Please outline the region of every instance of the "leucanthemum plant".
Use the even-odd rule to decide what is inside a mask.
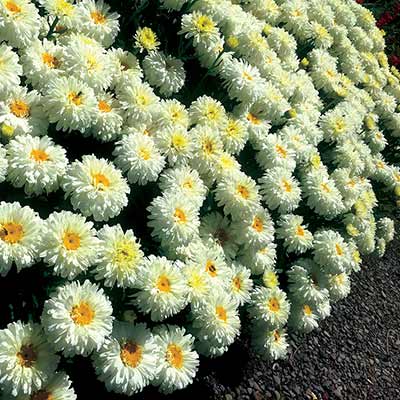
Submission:
[[[254,350],[268,361],[287,357],[292,332],[310,332],[332,313],[332,304],[350,295],[354,273],[361,271],[363,256],[382,256],[395,234],[394,210],[400,206],[400,174],[398,150],[400,143],[400,72],[389,65],[383,36],[370,13],[355,1],[339,0],[254,1],[164,0],[130,11],[128,2],[97,0],[0,0],[0,169],[0,276],[24,294],[24,308],[12,295],[0,314],[2,346],[0,350],[0,380],[5,398],[75,400],[74,385],[63,371],[55,372],[59,352],[62,357],[91,355],[96,375],[108,391],[132,396],[152,385],[167,394],[191,384],[199,367],[199,357],[221,357],[241,334],[249,333]],[[80,369],[80,357],[70,360]]]

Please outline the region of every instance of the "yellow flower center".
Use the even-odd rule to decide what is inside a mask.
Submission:
[[[71,311],[70,314],[71,318],[75,324],[82,326],[85,326],[90,324],[93,320],[95,316],[95,312],[91,306],[87,303],[86,302],[82,302],[79,304],[74,306]]]
[[[62,15],[67,16],[71,15],[74,10],[74,9],[73,5],[69,3],[65,0],[56,0],[54,7],[55,7],[56,11],[56,13]]]
[[[0,239],[10,244],[15,244],[21,241],[23,237],[23,229],[22,225],[11,222],[3,224],[0,223]]]
[[[21,8],[14,2],[12,1],[8,1],[5,3],[5,7],[12,13],[19,13],[21,12]]]
[[[13,126],[9,125],[3,123],[1,126],[1,131],[4,136],[10,137],[14,134],[15,128]]]
[[[148,148],[142,147],[140,149],[139,147],[138,153],[141,158],[146,161],[150,159],[151,157],[151,153]]]
[[[131,341],[129,341],[126,343],[121,347],[120,356],[121,359],[124,364],[132,368],[136,368],[140,363],[142,359],[142,347],[139,345]]]
[[[327,183],[322,183],[321,186],[322,190],[326,192],[326,193],[330,193],[331,191],[331,190]]]
[[[193,181],[189,178],[187,179],[183,182],[182,187],[186,189],[192,189],[194,185],[193,186]]]
[[[55,398],[52,394],[52,393],[46,390],[39,390],[39,391],[31,395],[30,400],[55,400]]]
[[[312,310],[310,306],[308,305],[304,305],[303,308],[304,314],[308,316],[311,316],[312,314]]]
[[[21,100],[15,100],[9,105],[11,113],[20,118],[25,118],[29,117],[30,113],[30,108],[28,104]]]
[[[96,10],[96,11],[91,12],[90,15],[91,18],[95,24],[103,24],[106,22],[106,18],[103,14]]]
[[[335,247],[337,255],[341,256],[343,255],[343,251],[342,247],[338,244],[336,244]]]
[[[205,139],[203,143],[203,151],[207,154],[209,155],[213,153],[214,151],[214,146],[213,142],[209,139]]]
[[[37,360],[37,354],[33,348],[34,347],[30,344],[28,345],[22,345],[19,352],[16,354],[18,363],[23,367],[29,368],[33,366],[33,365]]]
[[[78,93],[74,92],[70,92],[67,97],[70,102],[77,106],[83,105],[82,104],[82,96]]]
[[[238,136],[239,132],[239,128],[236,122],[234,121],[229,121],[228,125],[226,129],[226,134],[231,137],[235,137]]]
[[[116,245],[115,252],[113,258],[113,262],[117,264],[118,264],[119,267],[126,266],[127,266],[138,257],[138,252],[133,243],[132,242],[123,240],[124,241],[122,241]]]
[[[344,274],[340,274],[336,276],[335,279],[336,283],[341,286],[342,285],[344,284]]]
[[[203,33],[207,33],[212,32],[215,27],[215,26],[212,20],[208,17],[204,15],[200,15],[194,23],[198,31]]]
[[[104,189],[109,187],[110,186],[110,182],[108,178],[104,175],[100,173],[95,173],[97,174],[92,174],[93,186],[100,190],[104,190]]]
[[[107,113],[111,112],[112,108],[106,101],[102,100],[101,99],[98,103],[98,109],[102,112]]]
[[[187,218],[186,215],[182,209],[178,208],[176,208],[174,213],[175,221],[181,224],[185,224],[187,222]]]
[[[158,43],[156,35],[150,28],[146,27],[145,26],[138,34],[138,41],[143,47],[144,48],[148,50],[156,49],[159,43]]]
[[[270,299],[268,303],[269,310],[273,312],[278,312],[280,310],[280,306],[279,302],[277,298],[274,297]]]
[[[247,81],[252,81],[253,79],[253,77],[245,71],[244,71],[242,75],[244,79],[249,80]]]
[[[248,200],[250,196],[250,192],[249,191],[246,187],[242,185],[238,185],[237,188],[237,192],[242,198]]]
[[[176,133],[172,135],[172,139],[171,141],[174,148],[178,150],[181,150],[185,148],[187,144],[187,140],[186,139],[183,135],[179,133]]]
[[[198,273],[195,271],[193,272],[191,272],[191,274],[189,278],[188,279],[188,286],[189,286],[196,289],[202,289],[205,285],[205,283],[202,276]]]
[[[287,157],[287,153],[286,149],[281,146],[277,144],[275,147],[277,153],[281,155],[284,159],[285,158]]]
[[[79,235],[75,233],[71,232],[67,232],[66,231],[63,237],[63,242],[64,248],[70,251],[74,251],[78,249],[80,246],[81,240]]]
[[[263,279],[264,285],[269,288],[273,288],[277,287],[278,283],[278,279],[276,275],[273,271],[269,271],[265,273],[264,272]]]
[[[208,272],[211,277],[216,277],[217,275],[217,270],[213,261],[212,260],[208,260],[206,264],[206,272]]]
[[[216,314],[218,318],[224,322],[227,322],[227,314],[226,309],[222,306],[216,306]]]
[[[296,229],[296,235],[299,236],[303,237],[305,235],[305,231],[301,225],[298,225]]]
[[[30,158],[34,160],[39,163],[44,162],[49,160],[49,156],[48,155],[44,150],[38,149],[33,149],[30,154]]]
[[[239,276],[236,276],[233,280],[233,286],[234,290],[239,291],[241,288],[241,280]]]
[[[282,184],[285,191],[289,193],[292,192],[292,186],[290,182],[288,180],[284,179],[283,178]]]
[[[260,218],[256,216],[253,221],[252,226],[253,229],[260,233],[263,231],[263,222]]]
[[[168,293],[172,290],[171,289],[170,281],[167,276],[163,275],[161,275],[158,280],[157,283],[157,288],[162,292]]]
[[[255,125],[259,125],[261,124],[261,120],[254,115],[255,114],[249,113],[247,116],[247,120],[253,124]]]
[[[180,369],[183,367],[183,352],[180,346],[177,345],[173,343],[169,344],[166,353],[166,359],[169,363],[171,365],[175,368]]]
[[[336,133],[340,133],[343,132],[346,127],[346,124],[344,120],[343,119],[339,119],[335,122],[334,127],[334,129]]]
[[[42,53],[42,59],[43,63],[47,65],[48,67],[52,69],[57,68],[60,64],[59,60],[54,56],[47,52],[43,52],[45,53]]]

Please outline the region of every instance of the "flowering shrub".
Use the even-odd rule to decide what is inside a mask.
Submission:
[[[361,257],[374,253],[382,256],[394,233],[392,198],[400,197],[400,169],[395,165],[400,127],[400,72],[388,64],[384,39],[370,11],[355,2],[340,0],[255,0],[249,1],[169,0],[133,2],[81,0],[75,4],[66,0],[0,0],[0,126],[1,130],[0,165],[0,271],[4,283],[14,280],[25,289],[25,309],[17,295],[1,315],[8,327],[0,331],[0,383],[6,397],[76,399],[67,374],[56,371],[60,360],[78,355],[91,358],[95,372],[109,391],[131,395],[152,384],[165,394],[190,385],[199,367],[199,356],[220,357],[238,337],[244,324],[248,325],[255,351],[267,359],[284,358],[288,351],[287,331],[309,332],[331,313],[331,304],[349,295],[352,274],[361,269]]]

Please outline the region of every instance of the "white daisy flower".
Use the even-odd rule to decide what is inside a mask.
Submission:
[[[218,206],[223,207],[225,214],[230,214],[234,219],[238,220],[254,212],[260,205],[261,196],[259,195],[258,188],[253,179],[241,172],[237,172],[231,176],[223,179],[217,186],[215,190],[215,198],[218,203]]]
[[[189,125],[189,114],[184,105],[175,99],[170,99],[166,100],[162,100],[159,105],[155,119],[158,127],[163,128],[172,127],[188,129]]]
[[[116,286],[124,288],[127,287],[134,287],[136,282],[139,266],[143,260],[144,254],[132,230],[128,230],[124,233],[120,225],[112,226],[105,225],[101,230],[99,230],[97,235],[100,240],[97,255],[96,268],[92,271],[96,274],[95,278],[98,280],[104,279],[104,285],[110,287]]]
[[[240,219],[232,224],[232,233],[235,237],[235,239],[239,244],[243,244],[247,246],[258,246],[260,247],[269,243],[274,240],[274,227],[270,216],[267,210],[261,207],[255,209],[251,214],[244,216]]]
[[[213,241],[216,245],[221,247],[227,259],[233,260],[237,255],[239,245],[235,233],[232,229],[231,221],[223,215],[217,212],[212,212],[207,214],[201,218],[201,224],[199,230],[199,234],[202,239],[206,241],[209,240]]]
[[[184,64],[181,60],[165,54],[162,52],[156,51],[152,51],[143,59],[143,68],[146,78],[150,85],[159,89],[160,94],[169,97],[173,94],[179,92],[182,87],[184,86],[186,75]]]
[[[333,275],[329,274],[325,274],[321,273],[319,277],[319,280],[322,287],[326,288],[329,292],[329,297],[333,303],[341,300],[347,297],[350,293],[351,287],[351,283],[350,276],[345,273],[335,274]]]
[[[165,165],[165,159],[160,153],[152,137],[138,134],[130,134],[128,135],[124,135],[119,142],[117,142],[113,155],[116,156],[115,163],[127,176],[130,183],[137,183],[141,185],[156,181],[160,173],[163,169]]]
[[[9,271],[13,263],[16,265],[18,273],[22,269],[32,266],[38,258],[38,250],[42,237],[42,221],[37,213],[27,206],[23,207],[17,202],[10,203],[2,202],[0,204],[0,275],[5,276]]]
[[[249,311],[250,314],[254,319],[268,323],[273,328],[279,328],[285,325],[288,319],[290,312],[290,304],[287,298],[286,293],[277,287],[272,289],[261,287],[256,287],[251,296],[251,301]]]
[[[286,215],[282,215],[278,221],[279,226],[276,230],[277,236],[278,239],[282,239],[287,252],[303,253],[312,248],[313,244],[313,236],[311,232],[307,229],[307,225],[303,225],[303,217],[298,215],[288,214]]]
[[[118,98],[125,113],[125,117],[127,120],[128,124],[134,125],[151,122],[153,115],[156,111],[158,105],[159,99],[154,93],[151,87],[146,83],[135,81],[128,83],[123,87],[121,87],[118,96]]]
[[[170,127],[163,128],[156,133],[155,140],[157,147],[160,151],[167,159],[170,166],[184,164],[188,162],[193,157],[194,147],[193,140],[186,129],[181,126],[168,126]]]
[[[45,95],[43,99],[44,107],[49,119],[49,123],[57,123],[56,129],[66,131],[76,130],[83,132],[87,129],[94,123],[97,109],[97,102],[93,90],[85,83],[76,79],[74,76],[58,78],[50,81]]]
[[[182,389],[192,383],[198,369],[199,361],[197,352],[193,349],[194,337],[186,332],[184,328],[171,325],[161,326],[154,330],[154,337],[158,350],[157,354],[158,360],[158,365],[156,377],[152,384],[158,386],[160,391],[164,393],[170,393],[178,389]]]
[[[0,0],[0,35],[2,39],[7,41],[10,46],[18,48],[23,48],[29,46],[32,41],[38,37],[40,24],[39,22],[40,18],[39,13],[34,4],[27,0]]]
[[[231,154],[238,154],[244,147],[249,137],[249,134],[245,123],[239,119],[236,119],[232,117],[228,117],[227,123],[225,128],[221,130],[221,138],[223,142],[225,151]]]
[[[95,122],[88,131],[84,132],[84,136],[90,134],[94,137],[104,142],[108,142],[117,139],[121,134],[123,122],[123,117],[119,102],[109,93],[104,92],[96,95],[98,103],[96,113],[97,114],[94,118]]]
[[[83,284],[75,281],[59,287],[44,304],[41,321],[49,341],[53,344],[57,351],[63,351],[64,356],[69,357],[75,355],[88,355],[94,350],[99,350],[105,340],[111,333],[113,320],[111,303],[104,293],[102,289],[86,280]]]
[[[128,200],[127,196],[130,192],[130,189],[126,181],[122,176],[121,172],[105,159],[99,159],[92,155],[86,155],[82,157],[82,161],[76,161],[71,164],[62,182],[62,187],[65,192],[65,197],[71,197],[71,202],[75,210],[79,209],[84,216],[93,216],[95,221],[106,221],[120,214],[121,210],[128,205]]]
[[[44,38],[43,41],[37,40],[33,41],[30,46],[24,49],[21,56],[21,62],[23,66],[25,76],[27,77],[27,82],[31,83],[34,88],[41,89],[45,88],[51,81],[59,77],[63,74],[61,58],[62,60],[62,47]]]
[[[131,53],[120,48],[111,48],[108,53],[114,66],[113,68],[114,74],[112,81],[112,86],[119,93],[127,83],[134,81],[140,82],[143,77],[143,73],[140,66],[139,62],[135,55]]]
[[[186,305],[188,300],[187,295],[188,291],[184,276],[178,266],[164,257],[158,257],[151,255],[144,260],[141,266],[136,286],[140,290],[134,296],[134,302],[142,313],[149,314],[152,321],[160,321],[181,311]]]
[[[257,323],[252,327],[253,332],[252,337],[252,345],[256,351],[262,358],[266,360],[275,361],[279,359],[284,359],[287,357],[289,346],[287,339],[287,334],[285,329],[271,329],[269,325],[264,323]]]
[[[289,327],[296,331],[308,333],[317,328],[319,318],[316,307],[306,303],[297,303],[297,302],[292,305],[292,307],[288,324]]]
[[[243,248],[240,253],[239,262],[244,265],[251,269],[253,275],[260,275],[266,270],[272,270],[275,266],[277,254],[276,253],[276,245],[273,241],[269,243],[261,246],[248,246]]]
[[[0,340],[2,344],[0,351],[0,378],[2,385],[2,389],[5,393],[14,396],[30,396],[36,391],[41,389],[48,379],[55,373],[60,357],[56,355],[51,344],[47,342],[40,324],[29,323],[24,324],[20,321],[8,324],[6,329],[0,330]]]
[[[76,5],[72,4],[70,0],[39,0],[40,4],[44,7],[48,14],[52,15],[59,19],[59,25],[63,28],[71,28],[76,25],[77,14]]]
[[[71,280],[81,273],[86,271],[96,261],[99,248],[99,242],[96,236],[96,232],[93,228],[93,223],[86,220],[83,216],[66,211],[52,213],[44,223],[44,231],[43,240],[40,249],[40,255],[45,263],[53,268],[53,273],[67,279]]]
[[[211,97],[204,95],[195,100],[191,105],[189,111],[190,116],[190,120],[192,124],[197,124],[205,126],[208,126],[213,129],[222,130],[226,128],[228,122],[226,112],[221,102]]]
[[[65,173],[68,163],[66,156],[66,152],[61,146],[55,145],[51,139],[46,136],[39,138],[28,135],[24,136],[18,136],[7,144],[7,156],[9,164],[7,178],[15,188],[24,187],[26,195],[38,195],[55,191],[59,188],[61,178]]]
[[[251,278],[250,279],[251,272],[248,268],[234,261],[231,266],[232,271],[231,286],[231,294],[233,298],[237,301],[240,306],[250,301],[250,293],[253,287],[253,282]]]
[[[158,361],[157,357],[159,349],[155,342],[150,330],[143,323],[135,324],[115,321],[111,337],[105,341],[100,350],[93,355],[93,363],[99,380],[105,383],[107,390],[112,392],[121,393],[130,396],[140,391],[152,381],[157,373]]]
[[[240,333],[240,321],[238,311],[238,302],[228,293],[222,290],[216,288],[195,308],[192,309],[193,318],[193,327],[196,337],[201,341],[208,341],[210,345],[217,346],[227,346],[231,345]]]
[[[18,54],[13,51],[11,46],[7,46],[4,42],[0,46],[0,93],[1,97],[14,88],[20,85],[20,77],[22,74],[22,68],[19,62]]]
[[[93,0],[83,0],[77,4],[76,9],[77,15],[77,20],[79,20],[79,30],[84,34],[98,41],[106,48],[112,45],[116,36],[119,31],[119,21],[118,23],[119,14],[110,11],[110,6],[102,0],[95,1]]]
[[[97,44],[91,45],[74,40],[63,47],[63,59],[62,57],[63,68],[67,74],[77,76],[83,82],[94,90],[96,91],[105,90],[110,87],[112,80],[112,72],[113,63],[111,58],[105,50]]]
[[[188,300],[192,307],[197,307],[202,300],[207,297],[210,291],[211,278],[207,272],[202,265],[189,262],[182,267],[182,272],[185,277],[188,290]]]
[[[12,135],[28,134],[28,133],[34,136],[46,134],[48,125],[48,122],[43,110],[40,94],[34,90],[29,92],[26,87],[15,86],[5,97],[4,100],[0,102],[0,125],[8,127],[12,127]],[[3,134],[4,136],[4,129],[2,129]]]
[[[42,399],[61,400],[77,400],[77,396],[73,388],[71,387],[72,383],[68,376],[63,372],[56,372],[52,374],[52,375],[40,389],[33,391],[31,395],[20,395],[16,397],[12,396],[3,396],[3,400],[38,400]]]
[[[333,230],[322,230],[314,234],[314,261],[322,267],[325,272],[330,273],[342,273],[349,269],[351,264],[351,257],[350,250],[347,244],[339,233]]]
[[[301,190],[298,182],[292,175],[289,170],[278,167],[268,171],[259,181],[261,186],[261,193],[265,202],[271,210],[278,209],[278,213],[285,213],[294,211],[298,206],[301,199]]]
[[[156,197],[147,209],[149,213],[149,219],[148,226],[153,228],[152,235],[162,242],[166,242],[170,246],[176,247],[187,244],[192,238],[198,236],[198,229],[200,224],[199,215],[199,211],[195,204],[190,203],[184,198],[174,193],[172,194],[164,193],[164,195]]]

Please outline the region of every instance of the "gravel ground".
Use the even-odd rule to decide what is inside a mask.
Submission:
[[[339,399],[352,400],[377,399],[400,400],[400,292],[399,288],[400,276],[400,241],[396,240],[389,248],[384,258],[365,260],[362,272],[354,275],[352,291],[349,297],[333,307],[332,316],[323,322],[319,330],[303,337],[292,337],[292,351],[288,360],[271,363],[262,361],[250,351],[246,337],[236,342],[224,356],[214,360],[201,359],[200,371],[193,385],[170,396],[162,396],[154,390],[148,389],[138,395],[134,395],[135,399],[154,400],[187,400],[206,399],[229,400],[300,399],[325,400]],[[93,377],[88,381],[82,382],[79,371],[71,364],[67,371],[71,376],[79,399],[89,398],[126,399],[125,396],[110,394],[104,397],[104,386]],[[88,370],[92,369],[88,362]]]

